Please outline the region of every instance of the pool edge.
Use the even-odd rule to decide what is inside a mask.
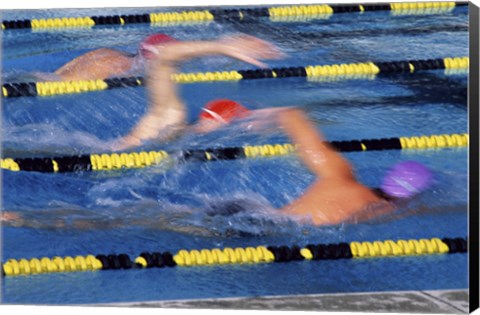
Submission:
[[[380,312],[425,313],[440,313],[457,314],[468,313],[469,305],[469,295],[467,289],[461,290],[402,291],[349,293],[298,295],[234,298],[158,301],[102,304],[98,306],[143,307],[198,309],[229,309],[262,310],[332,311],[363,312],[369,311]]]

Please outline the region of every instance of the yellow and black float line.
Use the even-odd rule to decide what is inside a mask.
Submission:
[[[126,254],[92,255],[71,257],[71,256],[64,257],[23,259],[10,259],[2,265],[2,276],[26,275],[44,273],[129,269],[158,268],[181,266],[223,265],[229,264],[278,263],[307,260],[321,260],[365,258],[393,257],[423,255],[464,253],[468,251],[467,238],[433,238],[429,239],[410,240],[339,243],[335,244],[309,244],[302,248],[298,246],[257,246],[259,247],[190,250],[181,250],[174,254],[167,252],[143,252],[137,257],[133,259]]]
[[[1,168],[13,171],[60,172],[96,171],[141,168],[156,165],[172,156],[165,151],[140,152],[99,154],[46,158],[3,158],[0,162]],[[425,136],[355,140],[347,141],[332,141],[328,143],[338,151],[343,152],[414,149],[432,149],[452,147],[468,147],[468,134],[446,134]],[[171,155],[178,157],[180,161],[204,162],[208,161],[231,160],[249,158],[282,156],[290,154],[295,152],[295,146],[288,144],[270,144],[251,146],[185,150]]]
[[[223,9],[196,11],[168,12],[125,15],[83,17],[13,20],[2,21],[2,30],[19,29],[41,29],[87,27],[107,25],[116,25],[121,26],[129,24],[148,23],[152,24],[177,22],[184,23],[200,21],[240,21],[265,17],[270,17],[274,22],[279,18],[297,16],[313,16],[328,15],[342,13],[362,13],[370,11],[390,11],[395,12],[399,11],[416,12],[421,12],[431,10],[437,10],[439,13],[446,12],[458,6],[466,6],[469,2],[403,2],[405,3],[377,4],[348,4],[326,5],[301,5],[251,8],[245,9]]]
[[[342,77],[346,78],[350,76],[388,74],[393,73],[410,73],[427,70],[452,69],[469,69],[469,57],[455,57],[452,58],[398,61],[324,65],[297,67],[288,67],[265,69],[195,73],[181,73],[172,75],[172,80],[178,83],[211,82],[218,81],[233,81],[259,79],[266,79],[296,77]],[[35,96],[47,96],[89,92],[124,87],[134,87],[144,85],[144,77],[128,77],[126,78],[114,78],[102,80],[52,82],[8,83],[2,85],[2,97]]]

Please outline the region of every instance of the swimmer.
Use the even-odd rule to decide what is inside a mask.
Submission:
[[[146,47],[150,52],[156,56],[149,64],[147,71],[147,87],[150,99],[150,103],[147,112],[134,127],[129,134],[113,145],[113,150],[122,150],[140,145],[144,142],[149,140],[168,141],[178,136],[187,129],[186,118],[186,106],[177,91],[177,85],[171,78],[180,63],[195,58],[213,55],[221,55],[236,59],[260,67],[267,67],[260,59],[275,59],[282,58],[283,54],[274,45],[252,36],[240,35],[213,41],[192,41],[188,42],[170,41]],[[215,115],[213,108],[207,105],[200,119],[200,124],[193,127],[195,131],[204,132],[210,131],[233,119],[246,113],[246,109],[237,106],[233,112],[223,117],[224,113],[220,115]]]
[[[104,79],[112,77],[133,76],[141,74],[149,61],[155,57],[155,46],[177,41],[173,38],[164,34],[154,34],[145,38],[140,44],[136,54],[131,54],[121,51],[107,48],[103,48],[91,51],[72,60],[58,69],[53,73],[62,81],[85,80],[91,80]]]
[[[302,111],[297,109],[288,109],[278,113],[278,119],[285,132],[297,147],[297,153],[302,161],[317,178],[315,182],[297,199],[280,210],[282,214],[303,220],[309,221],[316,225],[334,225],[347,222],[355,222],[368,220],[394,211],[396,202],[409,199],[430,186],[432,176],[429,170],[421,164],[411,161],[398,164],[387,173],[380,189],[372,189],[363,185],[356,179],[352,166],[344,157],[328,144]]]
[[[114,49],[106,48],[97,49],[86,53],[70,61],[53,72],[43,72],[13,73],[4,77],[4,82],[41,82],[64,81],[91,80],[101,80],[113,77],[122,77],[139,76],[143,74],[148,66],[149,61],[157,55],[151,50],[155,50],[155,45],[164,44],[168,42],[174,42],[176,39],[164,34],[154,34],[145,38],[140,44],[136,53],[133,54]]]
[[[327,143],[323,137],[300,109],[288,108],[277,112],[269,117],[276,119],[287,135],[296,146],[299,157],[311,172],[317,176],[315,182],[297,199],[280,209],[279,213],[292,218],[296,221],[312,223],[316,225],[335,225],[343,223],[355,223],[375,218],[395,211],[400,204],[407,201],[430,186],[432,177],[431,173],[426,167],[419,163],[411,161],[399,163],[389,170],[385,176],[380,188],[371,188],[364,185],[356,179],[352,166],[343,156]],[[257,208],[248,203],[245,208],[244,203],[236,201],[212,206],[212,215],[229,215],[239,212],[246,211]],[[241,107],[232,106],[237,109],[237,117],[243,117],[250,113]],[[212,114],[208,110],[201,114],[205,117],[209,114],[215,117],[217,113]],[[228,118],[228,112],[219,111]]]

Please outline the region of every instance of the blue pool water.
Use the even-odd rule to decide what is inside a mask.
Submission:
[[[428,165],[435,173],[435,185],[392,216],[364,223],[319,228],[273,215],[261,208],[225,217],[210,218],[206,213],[209,204],[236,198],[250,198],[281,207],[299,196],[315,179],[295,156],[178,165],[168,169],[164,166],[143,169],[106,172],[56,174],[2,171],[2,210],[17,212],[37,225],[32,227],[4,226],[2,232],[2,260],[25,258],[96,254],[125,253],[134,258],[143,251],[170,251],[265,245],[301,245],[323,243],[467,236],[467,148],[348,153],[346,157],[354,166],[360,180],[371,187],[380,185],[382,174],[397,161],[416,160]],[[289,55],[285,60],[267,61],[270,67],[317,65],[356,62],[441,58],[468,56],[468,9],[463,7],[442,15],[391,16],[388,12],[334,15],[329,19],[304,22],[272,22],[266,19],[249,23],[211,23],[207,25],[159,27],[140,25],[40,32],[16,30],[2,32],[2,78],[11,78],[29,71],[53,71],[67,61],[90,49],[112,47],[132,52],[143,37],[159,31],[183,40],[206,40],[238,32],[248,33],[273,42]],[[67,273],[2,278],[2,303],[73,304],[268,295],[467,288],[467,254],[431,256],[203,267]],[[193,123],[204,103],[216,98],[232,98],[252,108],[296,106],[304,109],[329,140],[348,140],[467,132],[467,75],[429,71],[365,79],[322,82],[302,78],[187,84],[180,87],[189,109],[189,121]],[[2,147],[4,157],[53,156],[104,152],[105,143],[125,134],[146,110],[147,96],[143,86],[64,96],[2,99]],[[243,131],[234,126],[203,136],[189,134],[170,144],[143,147],[169,150],[288,142],[286,136],[275,126],[263,134]],[[145,13],[152,9],[119,9],[75,11],[71,10],[2,12],[5,20],[45,17],[81,16]],[[211,57],[186,63],[181,70],[185,72],[249,69],[253,67],[231,59]]]

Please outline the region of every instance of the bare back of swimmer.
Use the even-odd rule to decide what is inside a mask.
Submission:
[[[131,69],[133,65],[135,57],[120,51],[106,48],[101,48],[87,53],[72,60],[55,71],[55,74],[65,81],[105,79],[114,76],[120,76]]]
[[[176,40],[166,34],[154,34],[145,38],[140,44],[136,54],[130,54],[116,49],[104,48],[94,50],[84,54],[74,59],[57,69],[54,73],[59,79],[64,81],[83,80],[91,80],[104,79],[112,77],[117,77],[139,75],[143,73],[145,66],[147,68],[149,61],[156,56],[149,49],[155,46]]]
[[[35,82],[58,81],[97,80],[102,80],[114,77],[121,77],[138,76],[143,75],[151,59],[156,56],[150,49],[157,45],[176,40],[168,35],[158,33],[145,37],[140,43],[136,53],[127,53],[129,52],[108,48],[102,48],[90,51],[77,57],[63,65],[53,72],[42,72],[36,71],[25,73],[17,73],[7,74],[4,79],[8,82]]]

